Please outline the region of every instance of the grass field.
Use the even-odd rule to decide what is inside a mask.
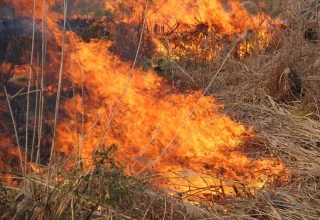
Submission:
[[[63,11],[63,2],[30,2],[26,6],[19,1],[4,1],[0,6],[0,12],[14,11],[17,21],[20,13],[25,20],[43,25],[45,20],[49,32],[27,30],[32,34],[0,36],[0,45],[6,48],[5,58],[0,65],[0,162],[0,215],[4,219],[320,219],[320,49],[319,44],[320,0],[218,1],[228,13],[238,6],[244,7],[249,18],[263,14],[263,18],[272,24],[266,29],[250,29],[245,25],[233,23],[242,20],[232,18],[228,25],[218,21],[219,13],[208,16],[208,22],[200,22],[197,16],[191,16],[197,23],[190,25],[186,16],[181,16],[186,23],[178,22],[169,27],[151,26],[152,14],[178,15],[179,10],[168,11],[174,3],[185,1],[166,1],[157,9],[158,2],[134,1],[123,2],[113,1],[106,5],[100,1],[70,3],[71,12]],[[83,15],[81,28],[72,28],[69,21],[79,19],[77,13]],[[0,19],[6,30],[11,29],[5,21],[13,19],[11,15]],[[211,148],[204,146],[213,140],[226,141]],[[47,13],[42,13],[44,3],[48,9]],[[189,143],[189,133],[196,137]],[[208,13],[220,5],[210,8],[208,3]],[[168,124],[171,130],[161,130]],[[235,30],[229,33],[230,25]],[[240,161],[240,156],[249,162]],[[67,16],[74,18],[67,22]],[[52,25],[58,20],[59,26]]]

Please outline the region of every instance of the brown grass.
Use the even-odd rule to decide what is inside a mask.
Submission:
[[[260,189],[248,189],[246,185],[237,185],[239,197],[231,197],[219,194],[219,190],[205,199],[188,194],[168,192],[149,184],[157,178],[155,176],[141,179],[126,175],[119,165],[115,163],[109,151],[101,153],[105,160],[96,161],[95,168],[86,173],[76,170],[63,172],[58,175],[63,181],[49,182],[49,193],[47,197],[45,182],[47,170],[40,173],[27,175],[27,196],[23,195],[21,186],[14,187],[3,184],[0,187],[0,214],[5,219],[320,219],[320,213],[320,102],[319,77],[320,65],[320,43],[305,40],[305,32],[307,28],[319,25],[318,9],[320,1],[287,1],[266,1],[265,10],[274,17],[280,17],[289,21],[289,26],[276,41],[275,45],[266,51],[260,51],[257,56],[249,56],[245,59],[230,58],[212,83],[209,92],[217,98],[218,102],[225,104],[225,113],[254,129],[256,136],[243,145],[243,150],[255,158],[274,157],[282,160],[290,170],[291,178],[287,183],[275,183]],[[193,89],[204,89],[222,62],[218,59],[214,62],[191,63],[187,61],[166,61],[162,65],[163,74],[182,91]],[[292,87],[298,81],[302,89],[300,94],[293,93]],[[295,77],[290,76],[291,71]],[[254,190],[253,194],[247,192]]]
[[[289,182],[284,185],[275,186],[257,190],[253,199],[227,199],[222,202],[226,215],[231,218],[280,219],[320,219],[320,190],[319,186],[320,174],[320,119],[319,108],[320,104],[319,83],[319,60],[320,54],[319,39],[314,41],[306,39],[305,33],[307,27],[319,25],[319,1],[302,1],[298,3],[294,1],[267,1],[265,10],[289,21],[289,26],[276,41],[276,45],[267,51],[260,51],[259,56],[250,56],[242,60],[230,58],[211,86],[210,91],[221,103],[225,104],[225,112],[241,122],[253,127],[256,132],[256,138],[245,144],[244,150],[249,153],[256,154],[260,157],[273,156],[284,161],[290,170],[292,176]],[[178,64],[184,71],[170,66],[170,79],[182,91],[192,89],[205,89],[213,75],[220,65],[219,60],[214,63],[188,65],[187,61],[182,61]],[[298,83],[301,87],[300,93],[294,93]],[[307,11],[311,12],[307,15],[302,15]]]

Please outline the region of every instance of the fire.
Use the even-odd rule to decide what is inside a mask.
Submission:
[[[212,96],[202,96],[202,91],[190,92],[186,94],[180,94],[153,71],[146,72],[138,68],[131,69],[131,63],[126,63],[109,51],[112,42],[92,40],[88,43],[81,41],[71,32],[67,32],[67,38],[64,68],[64,91],[68,90],[65,85],[69,83],[76,89],[72,97],[65,97],[60,108],[61,112],[57,129],[58,137],[55,148],[65,158],[71,158],[67,163],[70,167],[80,156],[87,170],[92,166],[92,152],[103,150],[114,143],[119,147],[116,158],[127,165],[127,171],[136,174],[144,174],[148,171],[163,173],[169,180],[164,184],[182,191],[188,190],[188,182],[197,187],[217,186],[217,179],[227,179],[244,182],[254,186],[261,186],[263,182],[277,178],[286,171],[283,162],[271,159],[258,160],[249,157],[238,148],[246,140],[254,136],[252,129],[232,120],[222,112],[223,106],[217,103]],[[262,28],[260,33],[268,40],[267,24],[262,21],[274,22],[263,14],[251,15],[245,11],[240,2],[231,0],[224,4],[217,0],[194,1],[180,0],[167,0],[164,5],[159,1],[153,1],[147,13],[147,24],[158,25],[167,31],[178,23],[184,28],[191,28],[200,23],[205,24],[207,35],[201,35],[195,47],[203,44],[202,39],[221,38],[225,35],[241,34],[244,30]],[[37,27],[48,34],[49,38],[53,36],[54,42],[48,41],[51,50],[47,50],[51,58],[47,65],[49,73],[45,73],[49,83],[58,78],[59,51],[62,39],[62,34],[57,22],[62,16],[50,9],[57,4],[53,0],[44,6],[40,1],[36,1],[36,10]],[[126,23],[139,22],[144,10],[144,1],[129,1],[121,4],[130,4],[135,7],[122,17]],[[22,11],[24,16],[32,16],[33,2],[15,1],[15,6]],[[56,84],[50,83],[46,87],[47,95],[51,97],[56,91]],[[118,1],[106,2],[106,8],[113,9],[119,5]],[[48,14],[45,28],[41,27],[43,12]],[[261,42],[258,47],[266,47]],[[23,6],[30,10],[22,10]],[[197,171],[196,175],[191,171]]]
[[[164,25],[167,27],[173,27],[176,23],[180,23],[188,25],[195,25],[199,23],[207,23],[211,31],[218,28],[219,34],[232,34],[241,32],[249,28],[257,27],[262,20],[269,19],[262,14],[251,16],[244,8],[238,0],[230,0],[225,3],[223,3],[219,0],[189,1],[191,0],[169,0],[164,3],[161,1],[153,1],[150,5],[147,15],[148,21],[153,24]],[[110,10],[114,10],[123,4],[131,6],[132,10],[127,13],[122,15],[127,22],[133,22],[139,20],[143,14],[145,3],[145,1],[126,1],[126,3],[121,3],[118,1],[111,1],[106,2],[106,8]]]
[[[222,106],[217,104],[211,96],[202,97],[199,105],[171,144],[171,141],[201,96],[201,92],[191,92],[185,95],[177,93],[160,78],[153,72],[144,72],[139,69],[135,69],[129,85],[114,119],[103,142],[106,147],[115,144],[119,146],[117,157],[118,161],[124,161],[129,165],[134,163],[134,173],[139,172],[147,167],[159,172],[193,170],[204,172],[212,175],[208,183],[214,182],[213,176],[222,176],[233,180],[242,181],[255,185],[259,185],[261,180],[272,179],[284,171],[284,166],[281,162],[274,160],[256,160],[248,157],[237,148],[245,140],[253,135],[251,130],[238,123],[233,121],[226,115],[219,113]],[[75,85],[79,87],[82,79],[87,93],[84,97],[78,95],[66,101],[64,107],[70,117],[60,122],[58,129],[60,143],[58,149],[67,156],[77,151],[78,146],[82,145],[82,156],[85,165],[90,167],[92,163],[92,154],[95,149],[102,149],[99,145],[102,134],[126,86],[131,66],[108,52],[108,43],[101,41],[93,41],[89,43],[78,42],[78,50],[73,52],[70,59],[72,72],[66,74],[73,77]],[[89,133],[84,141],[81,140],[81,132],[82,97],[84,101],[84,134]],[[193,179],[201,187],[206,185],[201,176]],[[163,151],[167,152],[158,163],[152,164]],[[177,175],[171,183],[177,183]],[[82,67],[82,75],[78,64]],[[185,182],[181,177],[180,181]]]
[[[0,181],[13,184],[13,185],[17,184],[14,182],[14,178],[16,171],[17,173],[17,169],[14,169],[13,166],[19,166],[19,155],[16,149],[12,146],[10,138],[4,136],[0,138],[0,145],[1,149],[0,154],[1,158],[0,169],[1,170],[0,177]]]
[[[147,22],[149,27],[153,28],[154,35],[153,40],[157,46],[157,51],[162,55],[168,53],[172,53],[173,58],[178,59],[181,57],[190,57],[197,55],[205,59],[210,60],[217,57],[218,52],[223,48],[224,41],[230,43],[235,40],[235,36],[239,37],[242,33],[247,31],[254,32],[255,38],[250,37],[246,38],[244,42],[240,42],[239,49],[239,57],[242,58],[253,51],[259,51],[267,48],[272,37],[270,30],[280,25],[284,25],[283,22],[277,19],[272,19],[264,13],[252,2],[246,1],[242,3],[237,0],[222,1],[220,0],[205,0],[201,1],[179,0],[169,0],[164,3],[161,1],[152,1],[147,12]],[[133,9],[122,13],[115,13],[117,15],[117,20],[128,23],[141,22],[145,7],[145,1],[126,1],[126,3],[116,1],[106,2],[106,9],[113,11],[118,11],[122,7]],[[255,12],[252,12],[253,8],[255,8]],[[190,52],[191,56],[187,56]]]

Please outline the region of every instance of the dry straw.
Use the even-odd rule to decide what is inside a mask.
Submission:
[[[42,181],[47,178],[47,168],[40,172],[28,174],[25,178],[29,193],[28,197],[24,197],[20,186],[16,187],[4,185],[0,187],[0,195],[3,207],[7,212],[0,211],[5,219],[85,219],[207,219],[320,219],[320,119],[319,108],[320,100],[319,79],[320,64],[319,43],[307,41],[304,37],[305,30],[310,24],[319,23],[319,0],[282,0],[265,1],[265,7],[258,10],[272,13],[277,17],[286,18],[289,25],[280,35],[275,35],[275,44],[266,50],[242,60],[230,57],[222,66],[222,59],[208,63],[203,62],[200,69],[196,64],[187,69],[185,60],[174,61],[183,69],[183,74],[179,73],[179,67],[175,73],[181,90],[207,88],[209,93],[214,94],[218,101],[225,104],[225,112],[235,119],[253,128],[257,136],[243,144],[243,151],[256,159],[273,157],[284,161],[290,173],[290,179],[286,182],[266,182],[265,186],[259,189],[249,188],[246,184],[232,181],[227,182],[239,192],[235,197],[222,194],[223,188],[206,188],[213,193],[199,198],[199,192],[204,189],[195,189],[187,193],[178,193],[164,189],[160,190],[149,182],[166,181],[161,174],[153,174],[140,179],[126,175],[121,168],[115,165],[112,158],[108,158],[106,166],[102,166],[97,160],[94,168],[86,173],[80,170],[60,171],[59,175],[54,172],[57,182],[49,180],[47,184]],[[293,71],[300,80],[302,92],[299,96],[293,93],[290,75]],[[257,7],[245,0],[244,5],[250,13],[256,13]],[[189,177],[183,173],[176,173],[182,176]]]

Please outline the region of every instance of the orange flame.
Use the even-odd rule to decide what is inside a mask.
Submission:
[[[59,138],[56,146],[56,150],[64,153],[66,157],[74,155],[73,159],[79,153],[87,167],[92,166],[92,154],[96,149],[100,149],[99,142],[123,94],[123,98],[102,143],[106,146],[113,144],[119,145],[117,160],[127,163],[134,173],[151,169],[158,172],[166,172],[165,176],[169,177],[169,184],[178,183],[182,186],[175,186],[180,190],[185,190],[185,180],[168,171],[179,171],[194,170],[208,174],[199,176],[188,176],[192,184],[202,187],[209,185],[216,185],[215,178],[221,177],[238,181],[243,181],[255,186],[261,186],[261,180],[276,178],[286,170],[283,163],[273,159],[256,160],[245,155],[239,148],[243,141],[253,136],[253,132],[221,113],[222,105],[218,105],[212,96],[202,96],[201,91],[184,94],[179,94],[153,71],[145,72],[139,69],[134,69],[131,77],[131,65],[123,62],[108,51],[110,44],[104,41],[93,41],[86,43],[74,40],[72,33],[68,34],[66,61],[64,68],[64,76],[74,83],[75,87],[80,88],[84,85],[84,95],[77,94],[72,98],[67,99],[62,105],[66,116],[60,119],[57,130]],[[265,16],[261,14],[250,16],[242,7],[238,1],[233,0],[224,5],[219,1],[215,0],[196,1],[170,0],[162,5],[156,1],[148,13],[148,22],[161,23],[169,27],[179,22],[192,26],[200,21],[207,23],[210,31],[214,31],[223,34],[239,33],[250,28],[258,27]],[[48,10],[54,5],[54,1],[47,4],[45,11],[49,13],[48,26],[53,32],[57,43],[61,42],[61,33],[56,23],[59,15]],[[134,5],[134,16],[126,16],[126,22],[136,21],[143,10],[143,5],[140,1],[128,2]],[[16,3],[18,8],[28,7],[23,13],[29,14],[33,4],[21,0]],[[41,19],[43,11],[41,1],[37,1],[36,18]],[[114,5],[107,3],[106,7],[114,7],[119,3],[114,1]],[[189,119],[190,112],[197,105],[194,111]],[[50,92],[55,91],[50,85]],[[50,71],[55,72],[54,67]],[[81,121],[83,115],[85,121]]]
[[[169,144],[201,96],[201,92],[191,92],[185,95],[177,93],[153,72],[145,72],[135,68],[129,85],[114,119],[103,143],[106,147],[114,143],[120,147],[116,158],[129,164],[135,163],[134,169],[136,173],[147,167],[159,172],[165,172],[169,170],[183,170],[192,169],[223,177],[258,185],[261,178],[275,177],[284,171],[284,166],[281,162],[274,160],[254,160],[238,150],[238,146],[247,138],[253,135],[252,130],[246,130],[244,126],[233,121],[225,115],[220,113],[221,105],[217,105],[211,96],[202,97],[199,105],[185,125],[171,144]],[[97,148],[107,124],[126,86],[130,70],[130,66],[108,52],[108,44],[104,42],[94,42],[88,43],[78,42],[78,49],[71,54],[71,67],[73,71],[68,73],[78,87],[84,81],[86,93],[84,98],[85,108],[84,134],[88,133],[83,143],[80,136],[81,126],[82,100],[79,95],[66,101],[64,107],[71,118],[60,122],[58,129],[61,150],[66,156],[76,151],[81,142],[83,151],[82,155],[85,165],[90,166],[92,162],[92,152]],[[157,164],[151,164],[163,151],[167,152]],[[197,177],[194,181],[200,184],[202,177]],[[82,68],[83,80],[80,71],[79,63]],[[104,114],[99,121],[95,123],[102,114]],[[202,180],[202,185],[206,184]]]
[[[266,19],[265,15],[261,14],[254,16],[248,14],[239,1],[235,0],[230,0],[223,4],[220,0],[205,0],[201,1],[179,0],[169,0],[167,1],[152,1],[147,16],[148,21],[154,24],[165,25],[170,28],[177,23],[181,23],[190,25],[194,25],[200,22],[208,24],[211,30],[212,30],[218,27],[220,34],[229,34],[238,33],[249,28],[257,27],[262,20]],[[145,5],[145,1],[142,0],[138,1],[126,1],[125,3],[117,1],[106,2],[106,8],[110,10],[114,10],[126,5],[131,6],[132,9],[123,14],[124,19],[128,22],[132,22],[141,19]]]
[[[214,0],[193,1],[187,0],[169,0],[165,1],[152,1],[147,12],[147,19],[148,27],[155,27],[155,34],[154,41],[157,44],[158,52],[162,53],[173,48],[181,53],[189,51],[197,51],[206,54],[204,57],[208,59],[214,58],[217,52],[221,49],[221,45],[216,45],[216,41],[226,37],[229,40],[233,40],[234,35],[239,35],[245,31],[252,30],[256,32],[257,38],[253,39],[245,39],[245,42],[240,43],[240,58],[244,57],[246,53],[250,53],[253,50],[262,50],[267,48],[272,37],[270,29],[283,23],[277,19],[272,19],[266,14],[258,10],[254,15],[238,0],[230,0],[226,1]],[[113,11],[119,16],[116,18],[128,23],[141,21],[144,13],[145,1],[141,0],[139,1],[128,1],[124,2],[114,1],[106,1],[106,9]],[[188,42],[182,42],[183,37],[179,38],[178,47],[174,39],[168,39],[169,33],[175,32],[182,33],[187,30],[191,30],[200,24],[205,24],[208,29],[196,37],[191,37]],[[122,13],[117,13],[122,8],[131,8],[131,10],[123,10]],[[208,49],[213,49],[214,52],[208,53]],[[180,56],[174,56],[176,59]]]

